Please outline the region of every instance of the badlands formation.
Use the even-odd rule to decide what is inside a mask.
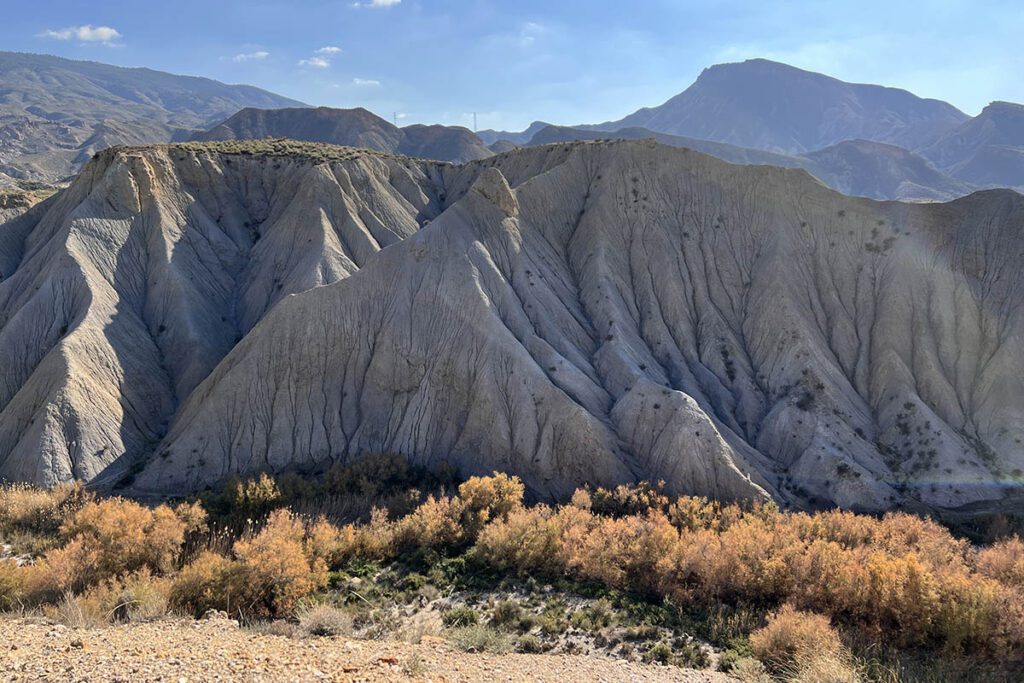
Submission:
[[[560,144],[526,148],[459,166],[351,149],[288,142],[230,142],[111,149],[98,155],[70,187],[0,227],[0,477],[50,484],[77,478],[142,494],[186,493],[255,471],[314,471],[371,451],[397,452],[424,466],[455,465],[464,475],[501,470],[520,475],[538,498],[563,497],[579,484],[663,479],[671,491],[730,499],[772,498],[799,506],[832,504],[874,510],[897,506],[990,507],[1019,492],[1024,466],[1024,324],[1024,197],[1008,189],[980,192],[946,204],[904,204],[847,197],[826,188],[803,170],[733,165],[693,151],[643,141]]]

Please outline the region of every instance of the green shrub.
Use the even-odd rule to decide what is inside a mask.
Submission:
[[[503,654],[512,650],[513,642],[509,634],[486,626],[477,624],[478,625],[462,626],[449,630],[447,636],[449,640],[461,649],[470,652]]]
[[[473,608],[464,605],[444,610],[442,613],[442,621],[446,627],[461,627],[474,625],[478,624],[479,619],[479,615]]]

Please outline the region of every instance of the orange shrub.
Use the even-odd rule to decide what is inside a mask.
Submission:
[[[186,524],[172,509],[164,505],[151,509],[129,500],[112,498],[88,503],[72,515],[61,527],[61,535],[66,541],[62,547],[51,551],[32,567],[30,581],[33,593],[38,600],[51,600],[64,591],[80,591],[117,576],[147,568],[158,574],[172,571],[183,542]]]
[[[978,552],[975,565],[979,573],[1008,585],[1024,589],[1024,542],[1018,537],[1013,537],[998,542]]]
[[[581,540],[581,544],[575,553],[578,573],[582,578],[601,582],[611,587],[642,592],[651,592],[657,588],[658,566],[668,557],[679,538],[678,532],[663,513],[657,510],[649,510],[647,514],[600,518],[597,523]]]
[[[206,610],[217,609],[231,613],[237,613],[239,605],[245,599],[238,587],[241,583],[240,566],[230,558],[205,550],[190,564],[185,566],[174,578],[169,591],[169,600],[172,607],[197,617],[202,615]]]
[[[484,562],[501,571],[515,571],[524,575],[538,574],[552,576],[560,574],[564,568],[559,559],[559,527],[551,509],[545,506],[536,506],[531,508],[521,508],[511,511],[505,519],[496,520],[485,526],[478,536],[475,546]]]
[[[410,514],[395,523],[394,542],[400,549],[409,550],[420,548],[428,548],[438,550],[445,548],[455,548],[464,542],[469,531],[462,520],[467,511],[467,507],[461,499],[442,496],[437,498],[431,496]],[[482,514],[486,517],[486,508],[474,510],[474,514]]]
[[[770,669],[777,672],[793,669],[794,665],[799,666],[818,657],[838,656],[842,649],[840,638],[827,617],[819,614],[799,611],[788,605],[784,605],[780,610],[770,617],[768,624],[750,635],[750,642],[754,655]]]
[[[503,518],[512,511],[521,507],[523,503],[524,485],[518,477],[510,477],[506,474],[494,472],[490,477],[471,477],[458,487],[458,497],[464,507],[463,512],[463,525],[469,538],[474,538],[484,524],[493,519]]]
[[[285,509],[272,512],[264,529],[254,538],[237,542],[233,550],[240,567],[239,576],[245,584],[238,587],[241,598],[238,608],[245,614],[257,617],[281,617],[293,614],[299,601],[327,585],[327,568],[323,560],[308,553],[305,543],[305,531],[301,522]]]

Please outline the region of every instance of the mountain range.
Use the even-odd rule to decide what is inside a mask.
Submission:
[[[620,120],[596,125],[554,126],[537,121],[521,132],[481,131],[478,135],[461,126],[415,125],[400,128],[364,109],[311,108],[252,87],[224,85],[210,80],[33,55],[0,52],[0,186],[11,186],[21,180],[58,182],[69,176],[99,149],[112,145],[192,139],[201,141],[279,137],[369,148],[379,151],[460,163],[527,146],[562,140],[653,138],[665,144],[701,150],[731,162],[801,167],[838,191],[880,199],[939,201],[962,196],[980,187],[1024,187],[1024,107],[997,101],[973,119],[945,102],[920,98],[904,90],[851,83],[762,59],[707,68],[692,86],[660,106],[642,109]]]
[[[251,106],[269,108],[296,106],[300,103],[251,86],[227,85],[210,79],[175,75],[144,68],[123,68],[94,62],[78,61],[46,55],[0,52],[0,174],[17,179],[50,182],[60,181],[75,173],[94,153],[112,145],[150,143],[187,139],[195,130],[207,128],[241,108]]]

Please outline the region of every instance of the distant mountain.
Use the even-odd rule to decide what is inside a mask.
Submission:
[[[948,132],[933,144],[921,150],[923,154],[948,173],[960,179],[982,186],[1024,187],[1024,105],[1006,102],[992,102],[976,117]]]
[[[500,131],[485,129],[476,133],[484,143],[490,146],[502,140],[520,145],[526,144],[538,132],[551,124],[541,121],[534,121],[522,132]]]
[[[642,128],[628,128],[612,132],[585,130],[568,127],[549,126],[537,132],[528,144],[535,145],[579,140],[616,139],[653,139],[662,144],[701,151],[732,163],[780,166],[805,169],[829,187],[848,195],[874,198],[919,201],[947,200],[967,195],[975,189],[971,184],[952,178],[936,169],[924,158],[897,146],[861,140],[847,141],[803,155],[785,155],[693,138],[658,133]]]
[[[787,153],[800,153],[826,147],[846,140],[859,139],[890,143],[913,149],[929,144],[968,119],[967,115],[945,102],[920,98],[904,90],[879,86],[847,83],[831,77],[763,59],[755,59],[739,63],[722,64],[705,69],[693,85],[660,106],[642,109],[620,120],[592,126],[600,130],[615,130],[639,126],[659,132],[723,142],[744,147]]]
[[[977,188],[971,184],[951,177],[941,172],[921,156],[898,146],[862,140],[851,140],[799,156],[808,163],[801,165],[828,186],[848,195],[885,199],[924,201],[943,201],[967,195]]]
[[[247,105],[271,108],[303,104],[251,86],[224,84],[210,79],[176,75],[143,68],[124,68],[93,62],[70,60],[47,55],[0,52],[0,172],[16,178],[52,182],[76,172],[95,152],[110,145],[168,141],[186,138],[193,130],[205,128]]]
[[[730,163],[771,165],[783,167],[800,167],[800,161],[792,156],[740,147],[734,145],[687,137],[655,132],[645,128],[635,127],[608,132],[561,126],[547,126],[536,133],[527,144],[532,146],[560,142],[587,140],[614,139],[634,140],[653,139],[660,143],[675,147],[694,149],[717,157]]]
[[[209,141],[276,137],[357,147],[443,161],[464,162],[488,157],[493,154],[477,136],[464,127],[414,125],[399,128],[363,108],[345,109],[319,107],[315,108],[291,108],[268,110],[251,108],[243,109],[210,130],[192,136],[195,141]]]

